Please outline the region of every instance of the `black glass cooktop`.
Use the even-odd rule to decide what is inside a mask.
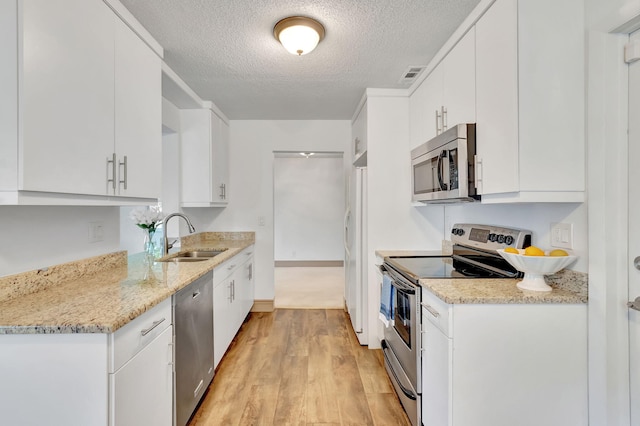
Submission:
[[[384,262],[400,273],[408,279],[417,283],[418,279],[429,278],[505,278],[507,274],[518,273],[502,259],[491,256],[479,256],[475,259],[468,257],[473,261],[500,270],[505,270],[506,274],[502,274],[489,269],[467,263],[449,256],[430,256],[426,257],[386,257]]]

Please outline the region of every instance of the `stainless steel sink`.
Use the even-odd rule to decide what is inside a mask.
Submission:
[[[195,251],[191,251],[180,253],[179,253],[178,257],[191,258],[211,258],[220,254],[224,252],[226,250],[199,250]]]
[[[183,252],[179,253],[173,257],[162,260],[164,262],[194,262],[205,261],[210,259],[226,251],[226,249],[222,250],[198,250]]]

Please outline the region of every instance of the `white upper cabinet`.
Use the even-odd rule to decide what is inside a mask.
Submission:
[[[476,121],[475,107],[475,31],[472,27],[458,42],[442,61],[437,65],[411,96],[410,103],[411,114],[410,119],[411,146],[414,147],[434,137],[449,128],[462,123],[472,123]]]
[[[580,0],[555,1],[551,0],[497,0],[476,24],[476,73],[477,155],[476,174],[478,190],[484,202],[584,202],[585,178],[584,91],[584,6]]]
[[[106,160],[113,152],[114,130],[114,72],[113,68],[114,48],[114,15],[102,1],[70,0],[58,1],[31,0],[22,2],[22,53],[20,93],[18,102],[21,106],[20,137],[19,190],[99,195],[107,195]]]
[[[182,173],[182,193],[181,206],[186,207],[205,207],[226,206],[229,199],[229,128],[225,120],[208,108],[201,109],[189,109],[181,110],[181,151]]]
[[[10,53],[0,68],[0,86],[7,95],[1,106],[12,119],[0,120],[1,134],[10,136],[2,139],[0,150],[4,157],[0,169],[0,204],[94,204],[117,205],[135,201],[117,197],[136,197],[138,201],[157,198],[159,194],[161,142],[161,60],[102,0],[30,0],[3,3],[1,13],[12,17],[16,22],[0,41],[3,51]]]
[[[476,118],[475,96],[476,90],[475,61],[475,29],[471,28],[442,61],[443,87],[443,103],[444,109],[442,131],[459,124],[475,122]]]
[[[161,60],[145,43],[120,20],[116,18],[115,59],[115,144],[117,180],[115,195],[142,198],[158,198],[161,188],[162,103],[161,92]]]

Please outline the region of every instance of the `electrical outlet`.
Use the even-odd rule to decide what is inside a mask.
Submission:
[[[551,246],[554,247],[572,249],[573,247],[573,224],[569,223],[551,223]]]
[[[104,225],[102,221],[98,221],[94,222],[88,222],[88,242],[93,243],[103,241],[104,237]]]
[[[265,226],[265,217],[263,216],[259,216],[258,218],[258,222],[259,226]]]

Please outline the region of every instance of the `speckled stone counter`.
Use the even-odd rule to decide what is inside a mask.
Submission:
[[[515,286],[519,279],[477,279],[473,278],[457,279],[420,279],[420,285],[434,294],[443,301],[450,304],[546,304],[583,304],[588,302],[588,274],[569,270],[563,270],[553,275],[545,276],[546,283],[554,289],[550,292],[537,292],[521,290]],[[396,256],[435,256],[442,255],[441,251],[436,250],[426,251],[390,250],[377,250],[376,255],[381,257]]]
[[[554,289],[550,292],[537,292],[521,290],[515,286],[519,279],[425,279],[420,280],[421,286],[434,294],[443,301],[450,304],[582,304],[587,303],[587,274],[568,270],[563,270],[554,275],[545,277],[548,284]]]
[[[116,330],[241,251],[255,242],[254,232],[238,233],[201,233],[181,239],[181,251],[193,249],[227,249],[224,253],[203,262],[156,262],[152,265],[148,265],[142,253],[126,257],[126,252],[119,252],[54,266],[49,268],[0,278],[0,334],[67,333],[110,333]],[[172,253],[167,258],[175,257],[178,253]]]

